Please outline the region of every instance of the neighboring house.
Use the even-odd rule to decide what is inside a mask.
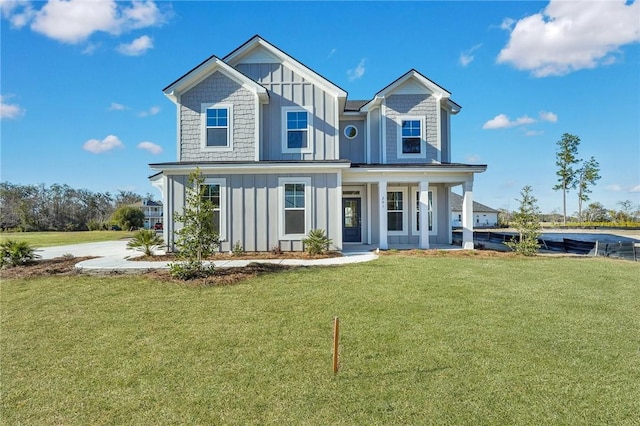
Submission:
[[[450,188],[462,185],[465,208],[462,213],[464,248],[473,248],[472,194],[474,174],[484,172],[487,166],[451,163],[451,118],[462,108],[450,98],[450,92],[412,69],[375,94],[370,100],[347,100],[347,92],[260,37],[255,36],[222,59],[212,56],[166,87],[163,93],[177,105],[177,161],[149,165],[157,173],[149,178],[162,193],[164,202],[164,237],[170,249],[174,247],[175,231],[182,225],[174,220],[174,212],[183,210],[188,175],[198,167],[205,179],[207,195],[216,205],[215,220],[222,241],[221,250],[229,250],[238,241],[246,251],[267,251],[276,246],[284,250],[303,250],[302,240],[311,229],[323,229],[333,241],[333,248],[341,250],[351,244],[367,244],[384,249],[397,246],[427,248],[432,244],[451,244]]]
[[[146,229],[162,228],[163,220],[163,206],[161,202],[157,201],[147,200],[142,201],[131,205],[131,206],[140,208],[144,212],[145,218],[143,227]]]
[[[473,225],[478,228],[487,227],[495,227],[498,223],[498,212],[499,211],[475,201],[473,203]],[[463,197],[453,192],[450,194],[451,198],[451,218],[453,227],[462,227]]]

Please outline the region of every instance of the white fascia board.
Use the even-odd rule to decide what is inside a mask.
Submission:
[[[337,163],[305,164],[278,163],[276,164],[193,164],[185,165],[179,164],[159,165],[150,169],[161,171],[166,175],[187,174],[199,168],[201,172],[210,172],[230,174],[257,173],[271,174],[282,173],[335,173],[350,167],[350,163]]]
[[[453,115],[457,114],[461,111],[461,106],[460,106],[451,100],[449,99],[445,99],[443,103],[442,101],[442,106]]]
[[[473,167],[454,170],[450,169],[444,170],[392,169],[351,169],[343,172],[343,182],[348,183],[359,183],[376,182],[383,179],[389,182],[417,182],[428,176],[430,184],[441,183],[446,183],[459,184],[469,180],[473,180],[474,173],[481,173],[485,171],[487,167]]]
[[[382,96],[376,95],[373,99],[364,105],[360,108],[360,111],[364,112],[368,112],[377,107],[379,107],[382,102],[384,98],[384,96]]]
[[[280,59],[281,63],[301,75],[306,79],[326,92],[338,98],[347,98],[347,93],[343,90],[311,69],[307,67],[260,37],[255,37],[242,47],[224,58],[227,63],[234,66],[242,62],[242,58],[252,51],[258,46],[264,47],[269,53]]]
[[[233,68],[218,58],[214,56],[164,90],[165,95],[175,103],[177,103],[177,97],[181,94],[192,88],[215,72],[219,71],[246,89],[255,93],[259,98],[261,103],[268,103],[268,92],[264,87]]]

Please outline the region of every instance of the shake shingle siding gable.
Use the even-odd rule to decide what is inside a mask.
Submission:
[[[255,115],[256,95],[220,72],[216,72],[188,91],[181,96],[180,115],[180,126],[181,136],[180,155],[182,161],[189,161],[202,160],[209,161],[242,160],[251,161],[255,159]],[[233,151],[207,151],[202,149],[202,104],[226,104],[233,105],[232,118],[232,132]]]
[[[386,157],[388,163],[427,163],[438,160],[437,125],[437,112],[436,108],[439,108],[434,97],[426,94],[404,94],[389,96],[386,101]],[[402,116],[411,116],[420,117],[426,125],[423,129],[423,138],[426,138],[426,155],[421,154],[411,158],[404,157],[400,159],[398,157],[398,146],[399,128]]]

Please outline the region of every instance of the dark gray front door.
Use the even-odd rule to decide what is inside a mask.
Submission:
[[[343,208],[343,242],[361,242],[361,198],[343,198],[342,202]]]

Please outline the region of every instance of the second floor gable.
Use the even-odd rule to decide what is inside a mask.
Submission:
[[[446,163],[450,161],[450,117],[459,111],[460,107],[450,99],[450,93],[415,70],[411,70],[377,93],[370,100],[354,101],[347,100],[347,92],[259,37],[256,36],[222,59],[212,56],[164,89],[165,94],[177,105],[178,161],[277,161],[348,160],[355,163],[374,164]]]

